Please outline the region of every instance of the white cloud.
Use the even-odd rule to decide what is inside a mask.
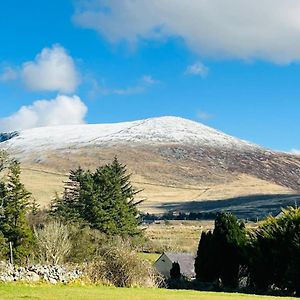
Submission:
[[[18,72],[11,67],[5,67],[2,72],[1,74],[0,72],[0,82],[5,82],[15,80],[18,78]]]
[[[207,76],[209,71],[208,67],[206,67],[203,63],[199,62],[196,63],[188,66],[185,72],[186,75],[197,75],[202,77],[203,78]]]
[[[31,105],[22,107],[15,113],[8,117],[0,119],[0,132],[4,132],[38,127],[59,125],[76,124],[80,124],[84,123],[84,118],[87,112],[87,108],[78,96],[72,96],[58,95],[55,99],[49,100],[37,100]]]
[[[58,45],[55,45],[51,48],[44,48],[36,57],[34,61],[30,61],[23,64],[21,74],[22,72],[22,78],[25,84],[30,90],[37,91],[57,91],[65,93],[70,93],[75,91],[79,81],[78,73],[77,73],[74,62],[71,56],[69,56],[64,48]]]
[[[116,42],[124,39],[134,44],[140,39],[163,39],[173,36],[181,37],[191,49],[202,55],[243,59],[262,59],[282,63],[287,63],[300,60],[300,0],[294,0],[206,0],[189,0],[185,1],[179,0],[140,0],[136,1],[130,0],[92,0],[85,1],[85,5],[78,5],[73,19],[75,23],[83,27],[95,30],[112,42]]]

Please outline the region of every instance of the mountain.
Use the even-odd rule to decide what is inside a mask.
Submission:
[[[109,146],[121,144],[129,145],[146,145],[181,144],[187,146],[207,146],[216,148],[237,149],[255,149],[259,147],[257,146],[230,136],[202,124],[178,117],[161,117],[137,121],[111,124],[92,124],[63,126],[43,127],[26,130],[18,132],[4,133],[0,134],[0,141],[2,141],[2,146],[11,148],[16,153],[20,152],[24,153],[33,151],[42,152],[46,150],[59,150],[69,148],[75,149],[92,146]]]
[[[93,168],[101,164],[109,162],[115,155],[127,165],[133,177],[133,181],[136,186],[144,189],[140,195],[147,198],[142,209],[146,211],[158,211],[169,210],[185,203],[225,199],[262,194],[271,195],[294,195],[300,190],[300,157],[295,155],[272,151],[246,141],[233,137],[204,125],[193,121],[175,117],[160,117],[131,122],[108,124],[91,124],[45,127],[0,134],[0,148],[6,149],[21,161],[23,166],[24,181],[41,203],[45,204],[49,202],[55,191],[60,191],[66,174],[70,168],[80,165],[84,167]]]

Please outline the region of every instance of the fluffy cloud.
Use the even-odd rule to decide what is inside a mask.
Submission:
[[[202,77],[203,78],[207,76],[209,71],[209,70],[203,63],[199,62],[196,63],[191,65],[187,67],[186,71],[185,72],[186,75],[198,75]]]
[[[39,91],[57,91],[65,93],[69,93],[74,92],[79,82],[78,74],[76,70],[74,62],[71,56],[69,56],[64,48],[55,44],[52,48],[44,48],[36,57],[34,61],[30,61],[23,64],[21,73],[24,83],[30,90]]]
[[[263,59],[280,63],[286,63],[300,60],[300,0],[238,0],[189,0],[185,1],[179,0],[140,0],[136,1],[130,0],[89,0],[77,7],[74,17],[75,23],[83,27],[94,29],[113,43],[124,39],[134,43],[140,38],[145,39],[163,39],[170,36],[177,36],[182,38],[191,49],[202,55],[243,59]]]
[[[2,72],[1,74],[0,72],[0,82],[5,82],[17,79],[18,77],[18,72],[12,68],[10,67],[5,67],[3,71]]]
[[[0,132],[5,132],[38,127],[59,125],[76,124],[80,124],[84,123],[84,118],[87,112],[87,108],[78,96],[71,96],[58,95],[55,99],[49,100],[37,100],[31,105],[21,107],[17,112],[6,118],[0,119]]]

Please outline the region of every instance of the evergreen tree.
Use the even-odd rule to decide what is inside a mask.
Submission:
[[[195,265],[196,279],[202,282],[215,282],[218,278],[218,274],[216,266],[216,250],[214,242],[213,235],[211,231],[205,232],[203,230],[200,240],[195,261]]]
[[[244,224],[239,222],[236,217],[231,214],[227,213],[219,213],[215,221],[215,226],[213,234],[214,238],[214,242],[216,247],[216,256],[217,266],[222,283],[224,286],[234,288],[238,286],[238,278],[240,266],[244,264],[244,257],[243,253],[246,242],[246,232]]]
[[[217,280],[221,279],[223,285],[226,287],[234,288],[238,286],[239,267],[244,264],[244,256],[243,252],[246,244],[246,232],[244,224],[239,222],[233,215],[225,213],[219,213],[216,218],[214,232],[202,233],[198,248],[197,257],[195,263],[196,278],[201,281],[208,282],[214,282]]]
[[[174,280],[179,280],[181,277],[181,273],[180,266],[178,262],[173,262],[172,264],[172,268],[170,270],[170,278]]]
[[[52,206],[52,214],[68,220],[75,220],[81,222],[85,222],[91,227],[109,235],[134,235],[139,233],[138,224],[138,213],[137,206],[141,201],[136,202],[134,198],[138,191],[133,188],[130,182],[130,176],[126,171],[126,166],[123,165],[115,158],[112,163],[97,168],[95,172],[85,171],[80,168],[74,171],[71,171],[69,179],[65,187],[65,191],[63,197],[55,200]]]
[[[6,185],[2,184],[0,190],[2,205],[0,220],[0,231],[8,243],[11,242],[13,247],[13,251],[14,259],[18,261],[27,256],[30,252],[30,248],[32,241],[32,232],[28,224],[26,217],[30,204],[29,200],[31,195],[20,181],[20,164],[15,161],[10,166]]]
[[[265,220],[260,226],[255,233],[252,240],[251,250],[249,254],[249,259],[248,264],[250,272],[251,286],[258,290],[267,290],[270,286],[274,285],[284,291],[288,291],[290,294],[300,296],[300,208],[291,208],[283,211],[282,216],[278,218],[270,217]]]

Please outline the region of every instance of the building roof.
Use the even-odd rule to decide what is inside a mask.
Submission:
[[[191,278],[195,277],[195,270],[194,266],[195,262],[195,255],[191,253],[180,253],[167,252],[163,253],[172,261],[172,263],[176,262],[179,263],[180,267],[181,274],[187,277]]]

